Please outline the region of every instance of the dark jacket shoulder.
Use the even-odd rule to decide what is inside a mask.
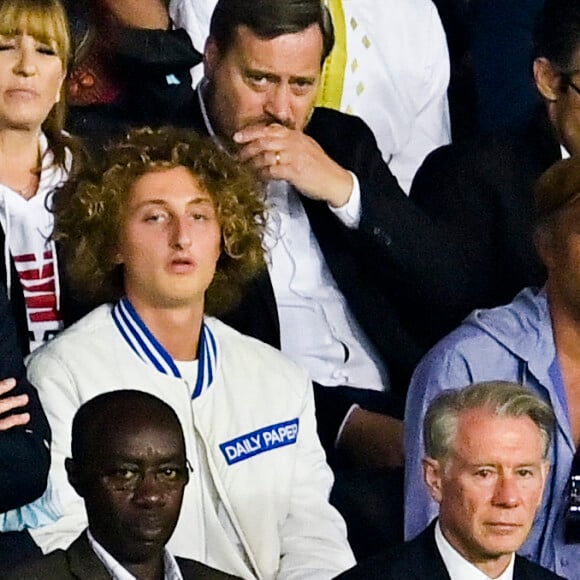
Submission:
[[[338,578],[346,580],[450,580],[445,566],[437,548],[434,535],[435,524],[433,523],[413,540],[399,545],[356,566],[338,577]]]
[[[187,559],[176,557],[176,560],[181,571],[184,580],[241,580],[237,577],[229,574],[220,570],[215,569],[199,562]]]
[[[520,556],[516,555],[516,559],[514,569],[514,580],[558,580],[556,579],[564,580],[562,576],[560,576],[545,568]]]

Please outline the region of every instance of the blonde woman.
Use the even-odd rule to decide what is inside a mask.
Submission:
[[[0,280],[5,283],[19,331],[20,345],[26,354],[56,334],[63,326],[62,292],[59,277],[59,267],[54,244],[50,239],[53,225],[52,215],[49,210],[51,193],[66,179],[71,167],[71,138],[63,133],[65,106],[62,95],[70,55],[70,38],[65,11],[59,0],[0,0],[0,249],[3,259],[0,263]]]

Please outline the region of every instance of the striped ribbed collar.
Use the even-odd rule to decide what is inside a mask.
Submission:
[[[157,340],[145,324],[127,297],[123,297],[113,308],[112,315],[117,328],[124,339],[141,360],[156,370],[157,372],[178,378],[183,378],[172,357]],[[192,394],[192,399],[196,398],[211,386],[215,373],[217,362],[217,344],[215,338],[209,328],[204,322],[201,330],[199,346],[198,373],[195,388]]]

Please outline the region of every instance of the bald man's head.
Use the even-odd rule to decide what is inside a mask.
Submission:
[[[164,547],[176,525],[188,476],[184,439],[179,420],[173,409],[156,397],[140,391],[121,390],[102,394],[84,404],[74,417],[72,431],[72,457],[66,460],[66,467],[70,483],[84,499],[91,533],[102,546],[126,567],[162,556]]]

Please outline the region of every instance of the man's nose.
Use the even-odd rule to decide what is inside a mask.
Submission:
[[[281,124],[286,126],[290,124],[292,120],[292,97],[293,97],[290,86],[288,84],[280,83],[272,86],[268,92],[265,107],[264,106],[265,112]]]
[[[516,478],[510,475],[500,475],[496,483],[493,498],[493,504],[502,507],[517,507],[521,502],[521,495],[519,483],[517,482]]]
[[[140,479],[135,487],[133,494],[133,501],[138,505],[142,507],[152,507],[161,504],[165,501],[165,495],[163,483],[160,483],[155,473],[147,472]]]
[[[191,222],[189,216],[175,216],[171,225],[172,229],[171,234],[171,246],[178,248],[188,248],[191,244]]]

